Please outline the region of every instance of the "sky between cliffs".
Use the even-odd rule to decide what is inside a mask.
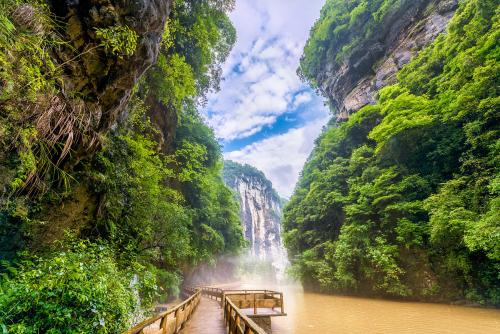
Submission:
[[[298,78],[296,72],[301,54],[311,26],[318,17],[324,0],[237,0],[235,10],[230,16],[237,30],[238,40],[224,68],[224,81],[221,85],[221,91],[211,96],[204,111],[206,118],[223,144],[225,158],[252,165],[263,171],[272,182],[275,188],[282,196],[290,197],[303,165],[312,150],[314,141],[329,118],[328,110],[323,104],[323,99]]]

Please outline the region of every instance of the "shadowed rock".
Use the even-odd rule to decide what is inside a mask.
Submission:
[[[61,63],[65,64],[64,86],[66,91],[71,91],[83,97],[86,103],[98,104],[101,111],[100,121],[96,130],[101,132],[110,129],[116,121],[123,117],[133,86],[147,69],[156,61],[166,20],[169,14],[172,0],[125,0],[119,1],[107,0],[53,0],[50,5],[52,10],[62,22],[61,28],[63,34],[67,35],[69,41],[68,45],[55,52]],[[138,35],[136,51],[131,55],[124,55],[114,54],[100,46],[101,41],[96,34],[96,29],[112,28],[119,26],[126,26]]]

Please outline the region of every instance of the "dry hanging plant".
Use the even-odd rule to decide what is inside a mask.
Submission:
[[[36,161],[36,168],[29,174],[24,183],[24,188],[28,188],[28,192],[43,191],[46,187],[43,181],[46,175],[59,173],[63,178],[67,176],[61,166],[71,152],[76,149],[90,152],[98,146],[99,140],[98,134],[95,130],[99,123],[102,114],[100,108],[93,104],[87,104],[79,99],[69,99],[56,95],[41,97],[34,103],[29,104],[22,124],[33,124],[35,135],[30,138],[32,151]]]
[[[39,36],[44,36],[46,29],[46,22],[44,22],[44,16],[40,14],[37,8],[29,4],[21,4],[13,10],[11,15],[12,19],[18,26],[26,28],[31,30],[35,34]]]

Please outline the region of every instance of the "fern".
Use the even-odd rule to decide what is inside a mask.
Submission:
[[[121,57],[125,55],[129,56],[133,55],[136,49],[138,36],[136,32],[127,26],[116,25],[109,28],[95,28],[97,38],[101,40],[101,45],[108,51],[115,55]]]

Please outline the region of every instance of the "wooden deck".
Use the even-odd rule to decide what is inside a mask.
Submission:
[[[262,316],[266,317],[285,316],[283,298],[283,294],[280,292],[269,290],[223,290],[226,298],[229,298],[240,310],[244,314],[252,318]]]
[[[194,334],[198,333],[215,334],[262,334],[271,333],[271,317],[278,316],[285,316],[283,300],[283,293],[269,290],[223,290],[219,288],[207,287],[199,287],[197,288],[184,288],[190,297],[178,305],[170,308],[166,305],[159,305],[158,310],[164,311],[138,324],[122,334]]]
[[[184,334],[198,334],[202,333],[211,334],[226,334],[226,330],[224,326],[223,316],[223,312],[220,305],[220,302],[207,298],[202,298],[197,309],[193,314],[191,318],[185,325],[184,329],[179,333]]]

